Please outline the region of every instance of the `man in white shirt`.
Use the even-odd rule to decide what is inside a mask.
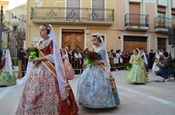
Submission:
[[[143,49],[144,48],[140,48],[140,54],[143,58],[145,66],[145,68],[148,72],[148,60],[146,55]]]

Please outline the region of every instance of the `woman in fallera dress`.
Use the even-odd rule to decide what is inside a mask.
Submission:
[[[159,70],[159,68],[155,65],[160,61],[161,55],[159,50],[157,50],[155,56],[154,62],[152,67],[152,71],[155,75],[155,72]]]
[[[17,115],[77,115],[78,109],[77,105],[75,101],[73,93],[71,88],[67,83],[67,81],[63,78],[65,77],[65,73],[63,64],[62,60],[56,41],[51,25],[41,25],[39,28],[40,35],[42,39],[39,43],[37,47],[39,51],[39,57],[33,59],[29,56],[29,60],[33,61],[34,65],[31,71],[25,84],[21,99],[20,100],[18,108]],[[50,36],[47,35],[49,34]]]
[[[62,51],[62,56],[65,69],[66,76],[67,80],[70,80],[74,78],[74,70],[70,62],[69,61],[68,53],[67,52],[66,47],[65,50]]]
[[[126,78],[127,82],[134,83],[145,83],[146,81],[146,74],[145,72],[147,71],[144,71],[144,63],[142,58],[140,54],[139,56],[139,48],[138,50],[137,48],[133,50],[133,56],[132,54],[129,62],[129,63],[133,65],[132,66],[128,73]]]
[[[2,59],[0,63],[0,86],[8,86],[15,85],[16,83],[16,78],[13,72],[12,67],[12,63],[9,49],[3,51],[3,55]]]
[[[103,64],[106,67],[110,67],[109,66],[109,63],[107,53],[103,47],[102,47],[104,44],[103,40],[100,34],[98,33],[92,35],[92,43],[94,46],[94,47],[93,51],[97,52],[100,55],[101,59],[99,60],[94,60],[92,66],[87,66],[87,62],[83,65],[85,69],[84,70],[80,78],[79,85],[78,83],[77,95],[78,103],[83,106],[85,107],[92,108],[109,108],[114,107],[120,104],[119,96],[118,95],[117,89],[116,87],[113,91],[110,84],[108,72],[103,72],[97,65]],[[111,70],[108,68],[108,70],[106,69],[106,71]]]

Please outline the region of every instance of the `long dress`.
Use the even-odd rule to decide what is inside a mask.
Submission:
[[[146,77],[145,72],[142,67],[144,67],[144,63],[142,58],[141,55],[132,55],[129,62],[130,64],[131,62],[132,66],[128,73],[126,77],[127,82],[134,83],[145,83],[146,81]]]
[[[85,107],[92,108],[109,108],[114,107],[120,104],[119,95],[118,97],[117,87],[114,94],[113,92],[110,85],[109,79],[108,79],[106,74],[97,66],[96,65],[92,65],[92,67],[87,66],[84,70],[80,78],[79,85],[78,83],[77,95],[77,99],[79,104]],[[106,59],[105,51],[103,48],[99,48],[99,50],[97,51],[98,55],[99,53],[102,61],[103,59],[104,63]]]
[[[156,53],[155,58],[155,60],[152,67],[152,72],[154,73],[160,69],[155,65],[158,63],[158,62],[160,58],[160,55]]]
[[[70,97],[69,100],[70,103],[68,105],[67,100],[61,100],[60,92],[58,86],[58,82],[56,78],[46,66],[43,65],[45,64],[40,63],[38,67],[34,67],[30,74],[30,75],[27,81],[26,82],[22,95],[22,96],[19,103],[18,110],[16,114],[19,115],[77,115],[78,108],[76,103],[74,97],[72,90],[69,90]],[[53,48],[53,42],[50,40],[45,40],[39,44],[39,48],[41,51],[50,62],[53,62],[51,56],[52,58]]]
[[[70,80],[74,78],[74,70],[70,62],[69,63],[69,59],[68,54],[67,54],[63,55],[62,59],[63,57],[64,62],[63,62],[65,67],[66,75],[67,80]]]
[[[12,66],[11,63],[12,65],[11,60],[10,53],[5,55],[4,56],[1,61],[0,64],[0,86],[9,86],[17,84],[16,83],[16,78],[12,70]],[[6,56],[9,55],[8,57]],[[6,52],[7,54],[7,51]],[[7,66],[8,65],[10,66]]]

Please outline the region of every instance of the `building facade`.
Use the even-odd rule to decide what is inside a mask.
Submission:
[[[121,39],[120,38],[121,44],[121,50],[128,51],[132,50],[133,48],[140,47],[147,51],[150,51],[150,49],[153,49],[154,51],[158,49],[162,49],[165,51],[169,51],[171,47],[170,46],[168,42],[168,28],[174,27],[175,25],[175,1],[173,0],[118,0],[117,19],[117,23],[118,27],[117,30],[117,34]]]
[[[175,23],[175,1],[173,0],[54,0],[50,1],[46,0],[27,0],[27,9],[26,42],[26,47],[30,46],[32,43],[36,44],[39,39],[39,31],[38,29],[41,24],[52,24],[55,32],[56,38],[60,48],[64,48],[66,46],[70,46],[71,49],[75,49],[78,48],[82,50],[86,48],[91,48],[92,46],[90,37],[94,33],[99,32],[103,36],[108,52],[111,48],[115,50],[119,49],[123,51],[129,51],[137,47],[141,47],[148,52],[151,49],[155,50],[160,49],[167,51],[169,51],[171,47],[168,43],[168,28],[173,27]]]
[[[41,24],[52,24],[56,37],[58,43],[60,48],[64,48],[66,46],[70,46],[71,49],[75,49],[78,48],[82,50],[86,48],[90,48],[92,47],[91,38],[92,34],[98,32],[103,35],[104,40],[105,38],[107,49],[116,48],[114,49],[119,48],[117,41],[117,19],[116,15],[117,9],[117,0],[62,0],[54,0],[50,1],[46,0],[28,0],[27,7],[27,35],[26,42],[29,47],[31,43],[32,43],[36,44],[39,38],[39,31],[38,29]]]

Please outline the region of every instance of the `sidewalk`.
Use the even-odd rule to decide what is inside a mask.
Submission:
[[[79,106],[79,113],[78,115],[127,115],[175,115],[175,83],[174,78],[171,78],[171,80],[164,83],[162,83],[163,78],[156,76],[151,73],[149,73],[149,78],[148,82],[144,85],[138,85],[127,83],[125,79],[127,72],[128,71],[122,70],[119,71],[116,71],[112,72],[113,75],[116,79],[117,86],[120,99],[121,103],[122,104],[117,107],[112,109],[89,109]],[[9,87],[0,87],[0,115],[15,115],[15,112],[17,108],[19,100],[20,97],[22,92],[23,86],[19,86],[16,85]],[[77,87],[80,75],[75,75],[75,79],[71,80],[70,83],[73,89],[75,95],[76,93]]]

